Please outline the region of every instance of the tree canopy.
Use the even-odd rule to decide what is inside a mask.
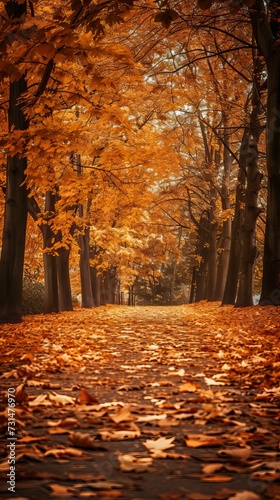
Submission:
[[[253,295],[261,294],[261,303],[279,305],[280,221],[279,83],[278,2],[246,1],[241,3],[208,1],[191,2],[140,0],[73,1],[59,0],[55,5],[47,0],[30,2],[9,0],[1,3],[0,117],[2,124],[0,138],[0,167],[2,227],[0,322],[20,321],[22,312],[22,289],[25,274],[45,285],[45,312],[72,309],[72,295],[82,293],[82,306],[89,307],[110,302],[169,304],[207,299],[244,306],[253,305]]]

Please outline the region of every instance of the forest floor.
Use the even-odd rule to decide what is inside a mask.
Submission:
[[[230,499],[239,500],[280,499],[280,307],[254,307],[241,309],[202,302],[194,305],[170,307],[134,307],[110,306],[51,315],[26,316],[20,325],[1,325],[0,345],[1,359],[0,393],[1,397],[0,415],[1,439],[0,466],[0,499],[43,500],[50,498],[75,499],[85,498],[133,500],[216,500]]]

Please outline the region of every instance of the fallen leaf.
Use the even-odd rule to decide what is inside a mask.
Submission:
[[[202,466],[202,470],[205,475],[213,474],[214,473],[222,469],[224,465],[221,463],[214,463],[210,464],[206,464]]]
[[[48,397],[54,406],[62,406],[70,404],[73,405],[75,404],[75,399],[69,396],[56,393],[57,392],[51,392],[53,393],[48,393]]]
[[[77,448],[73,448],[67,447],[69,448],[57,448],[51,449],[45,452],[44,455],[45,457],[50,456],[54,456],[55,458],[70,457],[78,457],[82,456],[83,452],[80,450],[75,449]]]
[[[146,457],[138,458],[133,455],[127,454],[124,455],[120,455],[119,454],[118,459],[120,463],[120,468],[122,471],[129,472],[141,472],[148,471],[154,460],[150,457]]]
[[[54,483],[52,484],[48,484],[48,487],[52,489],[50,496],[53,497],[71,497],[77,494],[77,493],[76,489],[66,486],[59,484]]]
[[[110,418],[116,423],[120,423],[122,422],[135,420],[135,417],[131,414],[130,407],[128,406],[124,406],[116,411],[116,413],[112,415],[110,415]]]
[[[219,438],[212,436],[201,434],[196,434],[190,435],[190,433],[185,441],[185,442],[187,446],[193,448],[206,447],[210,447],[217,446],[221,445],[221,441]]]
[[[98,400],[89,393],[84,389],[81,389],[79,395],[79,403],[83,405],[93,404],[97,404],[99,403]]]
[[[199,387],[199,385],[193,382],[190,381],[185,383],[181,385],[180,385],[178,389],[179,393],[190,392],[196,392]]]
[[[71,431],[68,429],[61,427],[50,427],[52,428],[48,429],[48,434],[53,435],[59,435],[70,434]]]
[[[158,414],[144,415],[136,419],[137,422],[148,422],[153,421],[166,419],[167,415],[166,413],[162,414]]]
[[[228,449],[224,449],[217,451],[218,455],[231,457],[235,459],[242,460],[246,460],[250,457],[251,453],[251,449],[243,448],[226,448]]]
[[[192,492],[187,494],[187,499],[190,500],[213,500],[213,496],[212,494],[210,495],[197,492]]]
[[[27,404],[31,407],[41,406],[52,406],[52,405],[51,401],[49,401],[47,393],[45,393],[38,395],[34,400],[30,400]]]
[[[93,449],[96,449],[97,445],[94,441],[94,437],[87,433],[75,432],[71,432],[70,436],[68,438],[71,444],[77,447]]]
[[[152,452],[162,451],[171,448],[175,446],[173,443],[175,437],[168,438],[162,437],[161,437],[156,440],[146,440],[143,444],[146,448]]]
[[[260,495],[248,490],[244,490],[235,494],[235,495],[228,498],[228,500],[261,500],[261,499]]]
[[[205,377],[204,379],[206,384],[210,386],[212,385],[219,386],[224,386],[225,384],[225,383],[221,381],[217,381],[212,378]]]
[[[46,439],[46,437],[44,436],[35,436],[27,435],[17,440],[18,443],[30,443],[34,442],[45,441]]]
[[[141,433],[140,429],[136,430],[115,430],[111,429],[113,430],[101,430],[100,429],[99,434],[102,440],[106,441],[123,440],[135,439],[139,437],[140,437]]]
[[[212,475],[210,476],[204,476],[200,479],[204,482],[227,482],[232,481],[233,478],[231,476],[223,475]]]
[[[20,402],[28,400],[28,395],[25,390],[25,383],[23,383],[16,387],[15,394],[15,398],[17,403]]]

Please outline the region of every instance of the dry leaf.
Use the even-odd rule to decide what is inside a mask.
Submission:
[[[97,404],[99,403],[97,399],[94,397],[84,389],[81,389],[79,395],[79,400],[80,404],[85,405],[93,404]]]
[[[51,392],[53,393],[48,393],[48,397],[54,406],[62,406],[70,404],[73,405],[75,404],[75,399],[71,397],[66,395],[62,395],[55,392]]]
[[[202,470],[205,475],[213,474],[214,473],[222,469],[225,466],[221,463],[213,463],[209,464],[206,464],[202,466]]]
[[[70,436],[68,438],[71,444],[77,447],[93,449],[96,449],[97,445],[94,441],[94,437],[87,433],[75,432],[71,432]]]
[[[115,430],[111,429],[105,430],[100,430],[99,433],[100,436],[103,441],[111,441],[118,440],[116,441],[123,440],[135,439],[141,436],[141,432],[139,428],[137,429],[129,430],[131,429],[123,430]]]
[[[235,459],[242,460],[247,460],[250,456],[252,451],[250,450],[252,449],[242,448],[226,448],[228,449],[224,449],[217,451],[218,455],[231,457]]]
[[[28,400],[28,395],[25,390],[25,384],[23,383],[16,387],[15,394],[15,398],[17,403],[20,402]]]
[[[167,415],[166,413],[162,414],[158,414],[144,415],[136,419],[137,422],[148,422],[153,421],[166,419]]]
[[[196,392],[199,387],[199,385],[193,382],[189,381],[185,383],[181,385],[180,385],[178,389],[179,393],[184,393],[191,392],[189,393]]]
[[[135,417],[131,414],[129,406],[125,406],[116,411],[116,413],[112,415],[110,415],[110,418],[116,423],[120,423],[122,422],[135,420]]]
[[[138,458],[133,455],[126,454],[124,455],[120,455],[119,454],[118,459],[120,463],[120,468],[122,471],[129,472],[141,472],[148,471],[153,462],[153,458],[149,457]]]
[[[54,456],[55,458],[72,457],[78,457],[82,456],[83,452],[74,448],[66,447],[68,448],[57,448],[51,449],[45,452],[44,455],[45,457],[50,456]]]
[[[28,404],[32,407],[41,406],[52,406],[52,404],[49,400],[46,393],[44,393],[39,395],[33,400],[29,400]]]
[[[196,434],[190,435],[190,433],[185,441],[185,442],[187,446],[193,448],[206,447],[210,447],[217,446],[221,445],[221,441],[219,438],[212,436],[201,434]]]
[[[210,476],[204,476],[200,479],[204,482],[227,482],[232,481],[233,478],[231,476],[223,475],[212,475]]]
[[[45,441],[46,439],[46,437],[44,436],[35,436],[27,435],[17,440],[18,443],[30,443],[34,442]]]
[[[261,496],[253,492],[248,490],[244,490],[235,494],[235,495],[228,498],[228,500],[261,500]]]
[[[161,437],[156,440],[146,440],[143,444],[148,450],[154,453],[168,449],[174,447],[173,440],[174,442],[175,437],[167,438]]]
[[[75,495],[76,495],[77,492],[76,489],[70,487],[59,484],[54,483],[52,484],[48,484],[52,491],[50,495],[52,497],[71,497]]]

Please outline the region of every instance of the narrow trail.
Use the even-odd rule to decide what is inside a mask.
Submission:
[[[1,325],[1,392],[0,422],[1,428],[0,499],[91,498],[133,500],[193,500],[230,499],[241,500],[280,499],[280,458],[279,405],[280,353],[279,308],[272,307],[237,309],[230,307],[221,308],[218,304],[199,303],[194,305],[173,307],[133,307],[109,306],[91,310],[78,310],[58,315],[28,316],[21,325]],[[7,394],[9,387],[16,390],[15,432],[16,436],[15,493],[8,491],[7,476],[9,472],[8,424],[9,420]]]

